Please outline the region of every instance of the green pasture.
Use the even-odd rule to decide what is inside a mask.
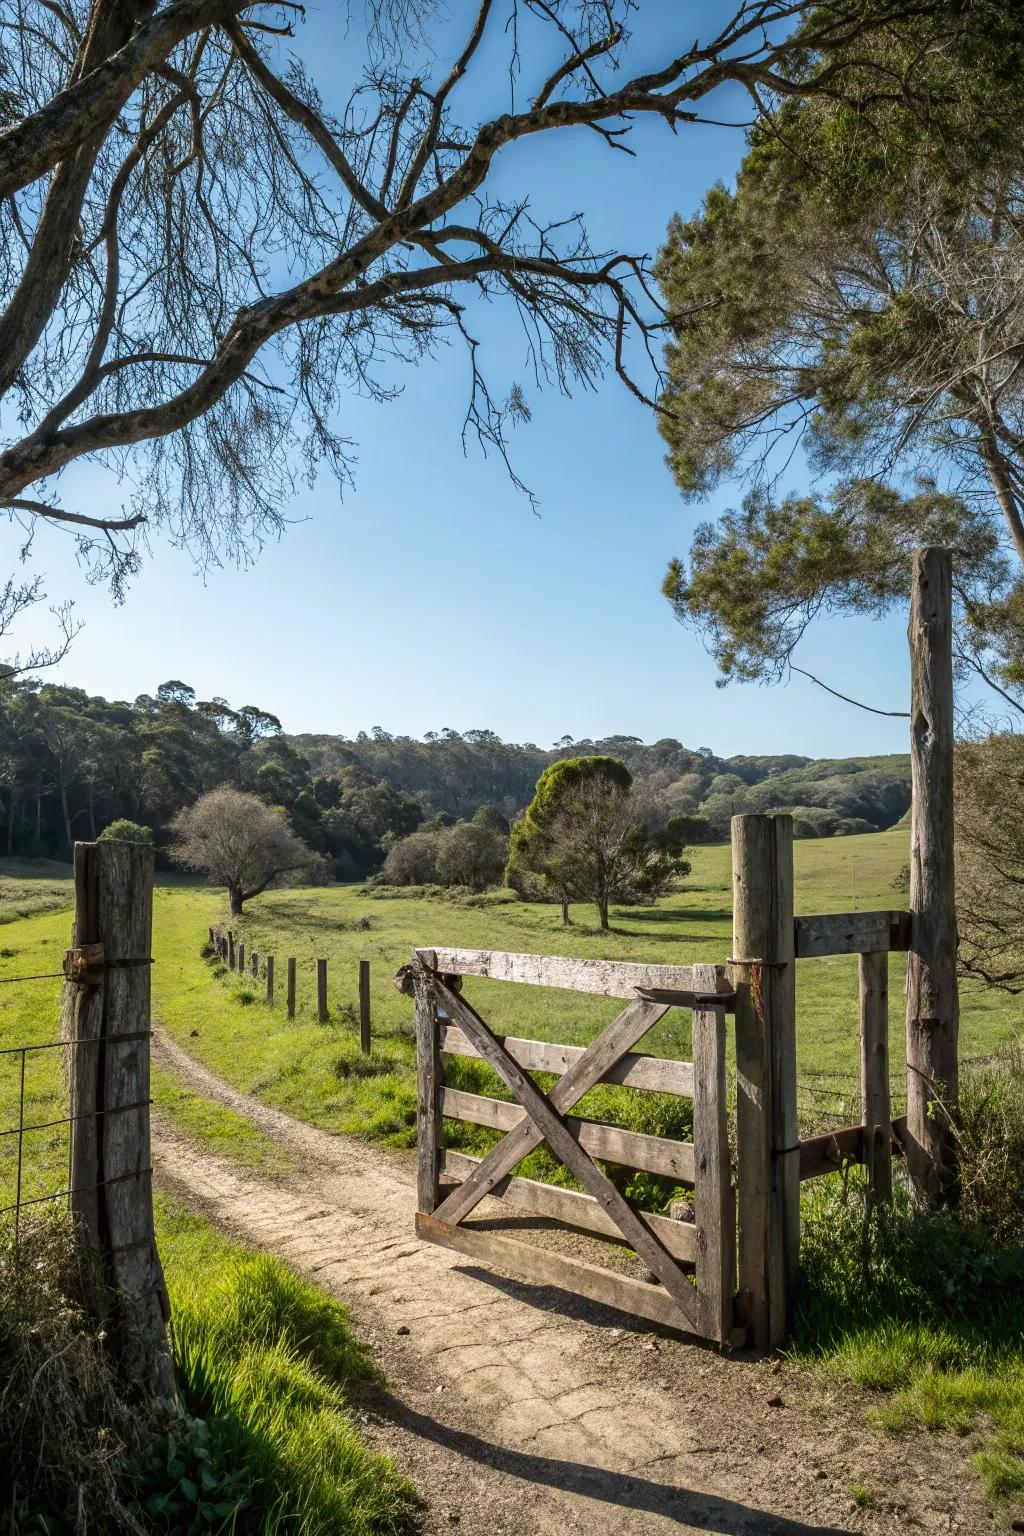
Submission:
[[[695,850],[692,875],[679,891],[651,908],[613,908],[611,934],[600,934],[593,910],[576,905],[571,926],[563,929],[556,908],[485,896],[464,904],[432,898],[377,897],[356,886],[287,889],[260,896],[233,928],[250,953],[276,955],[276,1001],[267,1007],[264,978],[225,973],[201,953],[211,924],[228,920],[221,892],[161,878],[154,897],[154,1016],[184,1048],[237,1086],[316,1125],[399,1144],[410,1144],[414,1134],[414,1060],[411,1001],[394,988],[392,977],[416,945],[449,945],[664,962],[724,961],[731,951],[730,850],[718,846]],[[0,866],[0,906],[30,913],[3,923],[0,933],[0,1043],[9,1046],[54,1039],[58,1031],[60,981],[5,982],[8,978],[57,970],[70,937],[71,883],[50,863],[37,873],[28,865]],[[803,913],[900,906],[905,899],[892,883],[907,855],[905,831],[796,843],[796,908]],[[858,1068],[857,979],[853,956],[798,963],[798,1064],[805,1081],[830,1072],[854,1085]],[[561,991],[467,979],[466,994],[494,1026],[505,1032],[573,1043],[586,1041],[619,1009],[617,1001]],[[243,1126],[184,1092],[168,1074],[155,1073],[155,1102],[189,1130],[243,1160],[264,1156]],[[1017,1000],[969,986],[963,989],[963,1054],[984,1054],[1011,1039],[1019,1029]],[[58,1053],[41,1051],[26,1057],[26,1120],[47,1121],[60,1099]],[[42,1192],[67,1156],[67,1128],[55,1127],[27,1139],[22,1182],[30,1193]],[[357,980],[359,959],[370,960],[374,1051],[364,1059],[358,1047]],[[689,1054],[688,1018],[677,1012],[648,1036],[644,1048],[660,1054]],[[0,1129],[15,1124],[20,1057],[0,1056]],[[893,1070],[902,1060],[902,959],[894,955],[890,981]],[[330,1022],[316,1021],[315,960],[328,960]],[[298,1016],[289,1022],[285,1008],[286,959],[298,961]],[[0,1139],[0,1178],[7,1189],[15,1178],[15,1137]],[[619,1120],[616,1102],[602,1109]]]

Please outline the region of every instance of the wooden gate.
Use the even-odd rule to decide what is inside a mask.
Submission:
[[[526,1279],[575,1292],[599,1302],[734,1347],[744,1343],[744,1330],[734,1327],[735,1260],[735,1195],[731,1179],[726,1102],[725,1016],[734,998],[724,967],[646,965],[458,949],[416,950],[404,980],[416,996],[419,1173],[417,1235]],[[588,992],[628,1000],[626,1008],[586,1048],[499,1036],[458,992],[464,975]],[[500,1198],[511,1212],[527,1213],[629,1245],[656,1278],[652,1284],[466,1222],[486,1196]],[[680,1142],[570,1116],[569,1111],[599,1082],[689,1097],[693,1102],[693,1142]],[[694,1189],[693,1222],[640,1212],[624,1197],[599,1162],[656,1173]],[[693,1062],[666,1060],[634,1052],[634,1047],[673,1006],[692,1011]],[[444,1056],[482,1057],[514,1096],[515,1103],[457,1090],[444,1083]],[[473,1121],[507,1133],[483,1160],[444,1150],[442,1128],[444,1117]],[[514,1175],[516,1165],[543,1142],[583,1187],[577,1192]],[[557,1073],[558,1082],[545,1094],[530,1073]]]

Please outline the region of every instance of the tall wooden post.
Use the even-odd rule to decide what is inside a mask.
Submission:
[[[269,954],[266,958],[266,1001],[269,1006],[273,1006],[274,1000],[274,974],[275,962],[273,954]]]
[[[227,963],[229,969],[233,970],[235,965],[235,939],[233,931],[229,930],[227,934]]]
[[[955,908],[953,795],[952,555],[948,549],[928,548],[912,554],[912,592],[908,636],[911,659],[911,728],[912,800],[910,909],[912,917],[907,976],[908,1163],[920,1199],[933,1206],[947,1202],[955,1193],[955,1141],[953,1127],[958,1101],[958,1034],[959,1010],[956,965],[957,938]]]
[[[297,967],[295,957],[289,957],[287,961],[287,991],[286,995],[287,1015],[288,1019],[294,1019],[296,1008],[296,975]]]
[[[318,1022],[323,1023],[328,1022],[327,983],[327,961],[325,957],[316,960],[317,976],[317,1012]]]
[[[167,1295],[153,1227],[150,1127],[150,1018],[153,852],[141,844],[114,841],[75,844],[75,917],[73,945],[65,963],[72,998],[69,1023],[71,1104],[71,1208],[84,1238],[99,1252],[105,1277],[116,1299],[110,1327],[112,1347],[125,1378],[141,1389],[173,1400],[176,1392],[166,1331]]]
[[[371,1049],[370,977],[370,965],[368,960],[359,960],[359,999],[360,1041],[362,1054],[369,1054]]]
[[[244,974],[245,968],[245,947],[244,942],[239,942],[237,949],[237,969],[239,974]]]
[[[418,1174],[417,1183],[418,1211],[429,1214],[436,1209],[438,1201],[442,1143],[441,1090],[443,1083],[443,1069],[439,1047],[436,1009],[423,959],[433,962],[431,955],[423,957],[414,967],[415,1023],[417,1047],[417,1076]]]
[[[739,1173],[738,1271],[741,1307],[746,1307],[754,1348],[770,1348],[783,1342],[799,1257],[799,1159],[796,1104],[795,975],[794,939],[792,817],[751,814],[732,818],[733,930],[732,976],[736,985],[737,1134]]]

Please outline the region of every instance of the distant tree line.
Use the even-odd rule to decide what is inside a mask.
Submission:
[[[0,854],[68,859],[74,840],[94,838],[120,818],[151,829],[159,856],[164,857],[175,817],[212,789],[229,784],[285,811],[290,828],[309,848],[326,859],[335,878],[352,881],[379,871],[397,841],[424,830],[413,850],[425,869],[470,871],[454,883],[477,885],[483,869],[503,864],[500,827],[524,811],[546,767],[582,755],[607,755],[622,761],[649,803],[652,832],[679,818],[688,845],[725,838],[731,814],[746,810],[791,809],[804,836],[879,829],[896,823],[910,804],[909,763],[904,756],[817,761],[794,755],[718,757],[707,748],[690,748],[669,737],[650,745],[628,735],[581,742],[565,736],[551,748],[506,742],[489,730],[441,731],[419,740],[375,730],[354,737],[284,734],[279,718],[256,704],[232,707],[222,696],[202,700],[189,685],[174,679],[130,702],[110,701],[77,688],[11,678],[0,689]],[[453,821],[468,825],[442,837]]]

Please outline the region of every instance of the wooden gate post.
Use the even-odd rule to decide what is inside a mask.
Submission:
[[[107,1282],[115,1296],[110,1328],[112,1346],[125,1378],[145,1393],[175,1398],[173,1367],[166,1331],[167,1295],[153,1227],[150,1127],[150,1018],[153,851],[140,844],[112,841],[75,844],[75,918],[73,948],[66,963],[72,1006],[69,1022],[71,1106],[71,1208],[84,1238],[98,1250]]]
[[[952,557],[949,549],[929,548],[913,551],[911,608],[908,635],[911,659],[911,742],[912,794],[910,907],[912,916],[907,975],[907,1045],[908,1163],[918,1197],[931,1206],[944,1203],[955,1194],[955,1121],[958,1098],[958,992],[956,972],[957,937],[955,907],[953,797]]]
[[[776,1347],[784,1338],[799,1258],[799,1157],[796,1103],[795,974],[793,890],[793,827],[790,815],[747,814],[732,818],[733,916],[732,976],[736,986],[737,1136],[739,1184],[738,1266],[740,1302],[747,1310],[754,1348]]]
[[[319,1023],[326,1023],[328,1019],[327,974],[327,961],[324,957],[316,960],[317,986],[317,1017]]]
[[[370,976],[370,964],[368,960],[359,960],[359,998],[360,1042],[362,1054],[369,1054],[371,1050]]]

